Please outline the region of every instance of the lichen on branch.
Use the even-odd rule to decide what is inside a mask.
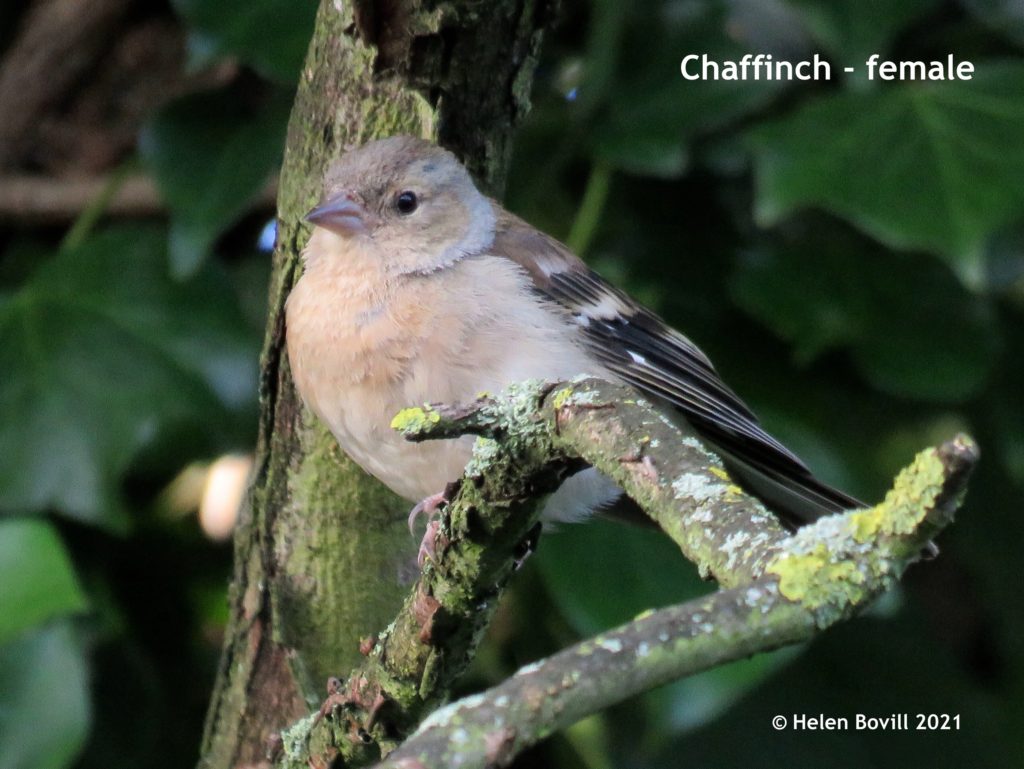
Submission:
[[[890,586],[953,516],[978,453],[966,435],[923,453],[899,475],[886,499],[876,506],[825,518],[790,535],[764,507],[732,483],[717,457],[676,423],[627,388],[591,378],[560,384],[522,383],[497,396],[484,394],[471,405],[428,404],[401,411],[392,425],[411,440],[432,440],[471,434],[480,436],[462,481],[453,488],[421,577],[395,621],[378,638],[366,660],[328,700],[321,714],[298,724],[286,735],[285,766],[342,758],[352,766],[386,755],[384,767],[498,766],[551,731],[645,689],[759,651],[803,640],[857,611]],[[425,714],[441,702],[470,659],[499,594],[536,535],[540,498],[586,463],[615,479],[706,574],[713,574],[723,588],[711,596],[654,613],[532,665],[498,687],[435,712],[403,743]]]
[[[515,676],[488,691],[460,700],[431,715],[378,769],[436,769],[457,765],[466,769],[500,766],[551,732],[647,689],[758,652],[808,640],[826,627],[858,611],[887,588],[915,561],[934,535],[951,522],[965,490],[967,477],[978,456],[972,439],[960,436],[938,447],[924,451],[897,477],[885,500],[871,508],[828,517],[781,542],[761,577],[745,587],[734,587],[682,605],[656,611],[520,670]]]
[[[542,386],[546,395],[531,412],[513,390],[499,398],[484,397],[469,405],[431,405],[402,411],[394,425],[411,441],[453,437],[469,433],[510,441],[532,440],[562,456],[571,456],[592,465],[617,482],[674,541],[705,577],[713,577],[723,586],[746,584],[760,575],[780,543],[789,535],[776,517],[734,483],[721,460],[690,432],[683,421],[672,419],[629,387],[591,378],[580,378],[571,382]],[[496,418],[499,405],[504,410],[502,419]]]
[[[410,436],[443,436],[450,425],[457,424],[459,432],[485,432],[503,439],[480,438],[462,480],[449,489],[450,499],[443,513],[431,556],[395,620],[375,638],[365,660],[328,699],[321,718],[309,719],[288,730],[282,765],[306,766],[310,745],[320,745],[319,758],[329,762],[340,756],[346,765],[362,765],[388,752],[417,725],[424,715],[439,704],[470,661],[506,582],[531,548],[540,528],[537,522],[542,496],[556,489],[566,475],[582,464],[559,450],[541,423],[531,421],[551,387],[535,382],[512,387],[501,398],[484,398],[467,410],[426,407],[406,409],[395,418],[395,427]]]

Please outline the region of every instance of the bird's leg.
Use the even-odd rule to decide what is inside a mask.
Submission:
[[[431,561],[435,561],[437,532],[440,528],[440,521],[435,518],[428,522],[425,533],[419,547],[417,557],[417,565],[422,568],[428,557]]]
[[[428,519],[426,530],[418,550],[417,561],[418,565],[421,569],[427,558],[434,560],[436,549],[435,544],[440,523],[437,519],[438,512],[451,498],[458,489],[458,482],[448,484],[443,491],[426,497],[413,507],[408,519],[410,533],[414,534],[416,520],[422,514],[426,514]]]

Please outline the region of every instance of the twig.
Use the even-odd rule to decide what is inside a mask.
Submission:
[[[440,769],[457,765],[465,769],[506,766],[516,754],[550,733],[649,688],[756,653],[803,641],[861,608],[889,587],[933,535],[951,521],[978,453],[969,438],[961,437],[923,453],[899,476],[885,501],[871,509],[830,517],[804,529],[787,541],[767,568],[768,574],[746,587],[734,588],[648,615],[520,670],[514,677],[481,694],[470,696],[433,713],[402,746],[376,769]]]
[[[581,458],[615,480],[678,545],[705,578],[713,577],[725,587],[750,583],[762,574],[765,566],[788,535],[776,517],[734,483],[720,459],[682,426],[641,398],[630,388],[592,378],[551,387],[543,405],[530,419],[540,421],[550,441],[562,455]],[[422,409],[408,409],[401,428],[409,440],[456,437],[465,434],[485,435],[502,441],[508,430],[494,423],[490,414],[495,400],[486,397],[469,406],[432,404]]]
[[[435,541],[432,556],[394,622],[380,634],[364,665],[349,674],[346,685],[328,701],[331,718],[303,721],[298,731],[284,734],[284,764],[304,767],[308,758],[328,764],[340,755],[347,765],[364,765],[393,749],[444,696],[469,663],[506,582],[531,547],[542,496],[556,489],[568,472],[582,465],[565,456],[553,445],[549,429],[541,423],[530,424],[529,416],[538,412],[551,386],[534,383],[511,388],[502,398],[481,400],[473,410],[451,410],[452,422],[433,410],[409,409],[397,416],[393,426],[408,435],[426,432],[430,428],[474,429],[504,436],[500,443],[489,439],[478,441],[473,458],[441,519],[443,524]]]
[[[62,178],[33,175],[0,175],[0,221],[17,221],[47,224],[64,224],[74,220],[101,198],[110,194],[101,211],[105,215],[123,217],[141,217],[161,214],[167,211],[153,179],[142,173],[130,173],[118,180],[119,171],[109,175],[89,178]],[[275,199],[277,184],[274,178],[261,192],[253,207],[271,207]]]
[[[543,413],[564,451],[587,461],[617,482],[680,547],[686,557],[696,564],[703,578],[713,577],[724,587],[746,584],[757,578],[788,533],[760,501],[744,492],[732,479],[719,458],[681,425],[639,397],[629,388],[593,379],[561,385],[551,396],[552,410]]]
[[[332,718],[306,719],[284,734],[283,766],[330,762],[340,755],[348,765],[360,765],[394,748],[427,710],[441,700],[470,659],[506,579],[514,568],[538,514],[537,497],[553,489],[582,458],[622,484],[702,568],[732,590],[642,621],[562,653],[509,683],[489,700],[472,700],[427,721],[415,737],[389,758],[387,766],[449,766],[453,743],[459,743],[459,759],[479,755],[496,766],[542,734],[642,688],[751,652],[804,638],[862,606],[887,585],[947,521],[974,457],[973,445],[966,438],[920,460],[899,479],[888,500],[872,509],[832,517],[789,537],[770,514],[730,482],[716,457],[628,389],[592,379],[556,386],[527,382],[498,397],[484,397],[469,407],[429,406],[403,410],[392,425],[414,441],[472,433],[483,435],[440,527],[429,563],[403,609],[325,712]],[[479,714],[478,745],[464,753],[462,708],[473,714],[479,701],[490,703]],[[509,709],[521,686],[543,683],[529,699],[536,707]],[[558,694],[561,714],[551,722],[544,698]],[[533,675],[540,670],[559,670],[561,688]],[[597,659],[612,672],[596,676]]]

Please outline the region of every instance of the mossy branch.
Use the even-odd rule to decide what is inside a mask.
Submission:
[[[402,411],[392,425],[414,441],[468,434],[482,435],[462,481],[453,489],[434,544],[434,555],[399,615],[368,652],[368,658],[327,701],[321,713],[299,723],[285,735],[283,765],[298,766],[341,758],[355,766],[385,755],[385,767],[503,766],[512,756],[550,732],[645,689],[746,655],[802,640],[857,611],[890,586],[953,516],[978,453],[966,436],[922,453],[896,480],[885,500],[872,508],[829,517],[790,536],[762,506],[733,484],[716,456],[628,388],[588,378],[564,384],[524,383],[498,396],[485,395],[469,406],[431,405]],[[586,461],[617,480],[706,573],[714,576],[724,588],[710,597],[652,614],[528,667],[500,686],[437,711],[400,747],[396,747],[430,709],[439,704],[470,659],[503,586],[526,552],[537,529],[538,499]]]

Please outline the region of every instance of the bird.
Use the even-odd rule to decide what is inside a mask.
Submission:
[[[790,529],[838,512],[864,507],[864,503],[815,477],[806,464],[762,427],[752,410],[726,385],[706,355],[693,342],[587,266],[568,247],[514,215],[479,190],[468,171],[450,151],[416,136],[393,136],[346,151],[326,172],[321,201],[304,217],[313,227],[302,254],[302,272],[286,302],[286,349],[296,388],[306,406],[328,427],[344,451],[366,471],[415,505],[410,519],[443,503],[443,488],[460,476],[472,453],[473,437],[416,443],[406,441],[390,427],[393,418],[403,407],[430,402],[462,403],[527,379],[562,381],[584,374],[631,386],[693,430],[721,456],[746,489],[762,499]],[[571,523],[630,504],[616,484],[591,467],[569,476],[545,502],[541,516],[548,524]]]

